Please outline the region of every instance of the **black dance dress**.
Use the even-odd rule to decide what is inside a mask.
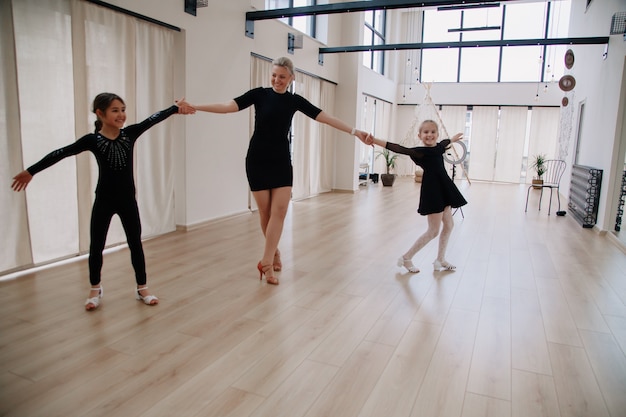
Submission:
[[[293,185],[293,173],[288,135],[294,113],[298,110],[314,120],[322,110],[312,104],[300,95],[287,92],[281,94],[276,92],[271,88],[264,88],[260,87],[251,90],[234,99],[240,111],[252,105],[255,107],[255,119],[254,132],[251,138],[246,158],[246,172],[251,191],[258,191]]]
[[[401,154],[408,155],[418,166],[422,167],[424,171],[422,179],[418,213],[425,215],[442,212],[446,206],[457,208],[467,204],[467,202],[450,177],[444,166],[443,158],[443,154],[451,142],[448,138],[439,142],[436,146],[430,147],[423,147],[407,148],[398,144],[387,142],[386,148],[391,151]]]

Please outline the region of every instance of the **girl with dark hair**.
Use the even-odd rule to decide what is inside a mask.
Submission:
[[[96,115],[95,132],[86,135],[69,145],[51,152],[38,162],[13,177],[12,190],[19,191],[25,189],[34,175],[67,157],[86,151],[94,153],[99,169],[99,175],[95,193],[96,195],[92,210],[90,229],[89,274],[91,289],[85,305],[86,310],[95,310],[100,304],[103,294],[103,289],[101,283],[102,255],[110,222],[115,213],[119,216],[125,232],[135,273],[137,286],[135,293],[135,298],[148,305],[157,305],[159,300],[148,291],[144,254],[141,239],[141,226],[135,191],[133,172],[133,151],[136,140],[148,129],[176,113],[193,113],[190,109],[184,111],[175,105],[154,114],[142,122],[125,127],[126,117],[126,107],[124,101],[118,95],[110,93],[101,93],[96,96],[93,102],[93,111]]]

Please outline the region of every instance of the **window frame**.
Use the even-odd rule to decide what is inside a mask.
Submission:
[[[364,26],[363,29],[364,34],[363,43],[364,46],[371,45],[386,45],[387,14],[385,9],[380,9],[378,10],[370,10],[365,12]],[[384,51],[368,51],[363,54],[363,65],[380,74],[385,75],[385,56]],[[368,20],[367,14],[372,13],[371,24]],[[378,27],[377,20],[379,20],[382,27]],[[366,39],[366,34],[370,34],[369,39]],[[377,19],[377,14],[382,15]],[[369,62],[366,63],[367,58],[369,58]]]
[[[507,72],[507,68],[511,68],[510,59],[512,53],[523,48],[518,46],[491,48],[489,61],[497,62],[497,71],[492,71],[491,74],[483,73],[476,78],[468,67],[469,63],[464,65],[463,54],[472,51],[471,47],[450,48],[459,52],[456,62],[456,79],[451,79],[449,74],[445,80],[429,79],[434,73],[443,75],[449,72],[440,72],[437,68],[442,63],[429,63],[438,54],[429,49],[421,49],[419,53],[419,69],[420,79],[424,81],[447,82],[534,82],[546,83],[553,81],[561,75],[556,73],[560,67],[555,65],[555,57],[564,53],[564,47],[556,45],[552,46],[544,45],[537,48],[535,54],[524,73],[520,72],[516,74]],[[542,6],[544,19],[541,30],[541,37],[548,39],[552,37],[559,37],[559,33],[553,33],[560,30],[561,7],[571,8],[571,1],[566,5],[555,6],[550,2]],[[449,34],[459,36],[454,41],[466,41],[464,34],[476,41],[476,35],[482,32],[474,24],[466,24],[465,14],[477,9],[462,9],[454,11],[459,15],[459,28],[449,28]],[[430,10],[421,11],[422,28],[420,37],[425,43],[432,42],[451,42],[442,35],[437,35],[433,38],[432,34],[428,32],[428,14],[435,13],[448,13],[453,10]],[[507,21],[507,9],[509,14],[515,11],[514,7],[519,6],[502,4],[499,15],[500,19],[499,26],[484,25],[492,30],[497,30],[496,38],[500,40],[506,40],[507,29],[511,27],[506,25]],[[479,77],[485,75],[485,80]],[[493,36],[484,38],[488,40]],[[538,60],[539,65],[535,64]]]

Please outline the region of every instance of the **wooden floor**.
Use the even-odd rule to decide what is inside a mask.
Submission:
[[[189,232],[177,232],[145,242],[150,287],[162,300],[157,307],[147,307],[133,298],[134,279],[127,248],[106,254],[103,274],[104,300],[99,310],[87,314],[82,307],[88,291],[86,259],[0,282],[0,415],[26,417],[82,416],[253,417],[264,416],[309,417],[488,417],[624,417],[626,412],[626,255],[605,237],[582,227],[570,217],[548,216],[545,195],[543,211],[537,211],[537,193],[532,193],[528,214],[524,212],[526,190],[524,186],[458,183],[470,204],[454,215],[455,223],[447,258],[458,266],[457,272],[432,272],[437,243],[432,242],[413,260],[423,271],[412,276],[394,264],[425,228],[427,220],[416,213],[419,185],[405,177],[392,187],[370,184],[354,194],[328,194],[291,204],[281,245],[284,266],[279,287],[259,283],[256,268],[263,246],[256,213],[223,220]]]

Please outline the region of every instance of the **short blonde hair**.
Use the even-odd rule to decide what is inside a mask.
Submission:
[[[421,122],[419,129],[419,132],[421,132],[425,125],[428,124],[434,124],[436,128],[437,134],[439,131],[439,127],[437,123],[433,120],[431,119],[427,119]]]
[[[285,57],[281,57],[273,60],[272,63],[274,65],[280,66],[285,68],[288,69],[291,74],[294,75],[294,68],[293,63],[289,58]]]

